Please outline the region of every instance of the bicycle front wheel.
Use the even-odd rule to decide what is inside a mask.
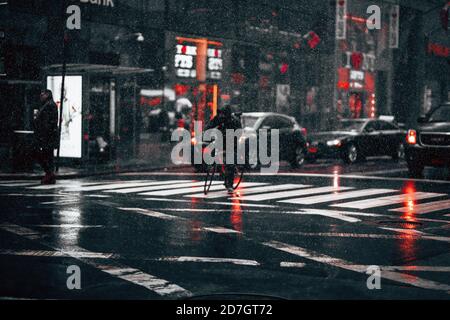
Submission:
[[[213,179],[214,181],[214,176],[216,172],[216,166],[214,165],[210,165],[212,166],[208,166],[206,170],[206,174],[204,184],[204,193],[206,196],[211,187]]]

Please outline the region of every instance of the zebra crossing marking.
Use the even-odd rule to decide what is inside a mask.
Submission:
[[[380,188],[372,188],[361,190],[356,190],[352,187],[333,187],[329,186],[317,187],[312,185],[294,184],[282,184],[274,185],[267,183],[242,182],[240,189],[230,196],[220,185],[222,181],[214,181],[209,194],[203,195],[203,181],[181,180],[160,181],[156,180],[104,181],[64,181],[55,185],[36,185],[37,181],[3,181],[0,186],[18,186],[26,189],[41,190],[65,189],[63,191],[79,191],[84,192],[95,191],[122,194],[135,193],[145,196],[155,196],[155,198],[149,198],[145,200],[157,199],[162,196],[169,196],[182,195],[186,198],[217,199],[228,197],[232,200],[259,202],[269,200],[276,200],[280,203],[310,205],[326,203],[356,198],[363,198],[362,200],[350,201],[330,205],[329,207],[363,209],[375,208],[410,201],[435,198],[448,195],[443,193],[436,193],[418,192],[406,194],[391,195],[378,197],[368,197],[388,193],[400,192],[399,190]],[[450,208],[450,200],[447,199],[390,209],[389,211],[405,213],[413,211],[418,214],[432,213]],[[48,196],[29,193],[17,193],[8,195],[27,196]],[[338,217],[348,220],[356,221],[357,218]],[[50,201],[45,204],[55,204],[60,202]],[[225,201],[217,204],[229,205]],[[251,205],[241,203],[242,207]],[[342,192],[348,190],[353,191]]]
[[[282,203],[299,204],[309,205],[329,202],[354,198],[358,198],[367,196],[383,194],[388,193],[398,192],[398,190],[388,189],[377,189],[373,188],[371,189],[367,189],[347,192],[335,193],[317,196],[298,198],[280,201],[278,201]]]
[[[407,202],[413,200],[420,200],[433,198],[437,197],[446,196],[446,194],[434,193],[418,192],[411,193],[391,196],[381,197],[349,202],[330,205],[333,207],[338,207],[358,209],[366,209],[379,207],[393,205],[398,203],[402,203]]]
[[[333,186],[323,187],[303,189],[283,192],[267,193],[246,197],[245,200],[250,201],[258,201],[273,200],[298,196],[325,193],[341,190],[355,189],[351,187],[339,187],[337,188]],[[233,197],[234,200],[240,198]]]
[[[394,212],[399,212],[404,213],[413,212],[416,214],[425,214],[443,210],[448,209],[450,208],[450,200],[446,199],[448,200],[444,200],[429,202],[428,203],[416,204],[412,207],[407,207],[409,206],[392,209],[388,210]]]
[[[315,209],[303,209],[293,212],[286,212],[286,213],[302,215],[318,215],[330,218],[332,218],[352,223],[360,222],[362,220],[351,216],[377,217],[383,216],[379,214],[370,213],[350,212],[337,210]]]
[[[309,187],[309,185],[295,184],[284,184],[280,185],[272,185],[259,187],[255,187],[248,189],[238,191],[240,197],[244,197],[247,195],[272,191],[288,190]],[[202,193],[186,196],[184,197],[201,198],[214,199],[219,198],[230,197],[229,193],[225,190],[223,191],[209,193],[206,195]]]
[[[169,193],[172,191],[178,191],[190,189],[199,187],[203,187],[204,182],[197,181],[199,182],[189,182],[177,184],[163,185],[145,187],[136,188],[132,188],[131,191],[126,190],[122,190],[106,191],[107,192],[114,192],[118,191],[120,193],[137,193],[140,195],[146,195],[153,192],[165,192]],[[217,185],[222,184],[218,181],[213,181],[211,189],[217,188]]]
[[[139,195],[150,196],[166,196],[186,194],[193,193],[202,192],[204,188],[203,186],[204,182],[201,182],[199,187],[188,188],[168,190],[155,191],[151,192],[139,193]],[[241,182],[240,188],[251,187],[249,186],[265,185],[265,183]],[[220,190],[224,188],[224,187],[221,182],[216,182],[216,185],[211,186],[210,190],[214,191],[215,190]]]
[[[120,207],[118,208],[119,210],[135,212],[143,215],[155,218],[166,220],[184,220],[184,218],[176,216],[165,214],[157,211],[140,208],[130,208]]]
[[[139,193],[149,191],[168,189],[181,188],[185,187],[196,186],[202,184],[203,182],[194,181],[186,180],[171,180],[167,181],[159,181],[142,186],[138,187],[119,189],[109,190],[105,190],[105,192],[112,193],[119,193],[123,194],[134,193]]]
[[[133,187],[144,186],[156,181],[152,180],[141,180],[138,182],[125,182],[105,184],[93,186],[88,186],[84,187],[82,186],[78,186],[63,188],[67,191],[72,192],[77,192],[98,191],[109,190],[126,188],[129,187]]]
[[[75,187],[81,187],[88,186],[101,185],[113,183],[115,182],[110,181],[104,181],[90,182],[70,181],[65,181],[61,182],[57,182],[56,184],[50,185],[41,185],[30,187],[27,189],[40,190],[47,190],[64,188]]]
[[[0,183],[0,186],[5,187],[22,187],[35,185],[39,185],[39,181],[35,181],[33,182],[8,182]]]
[[[223,258],[201,257],[179,256],[181,257],[166,257],[157,259],[157,261],[172,262],[194,262],[199,263],[197,262],[204,263],[227,263],[236,265],[249,266],[260,266],[260,263],[254,260],[243,259],[229,258]]]

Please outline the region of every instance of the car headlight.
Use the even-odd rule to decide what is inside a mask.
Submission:
[[[333,140],[327,141],[327,146],[341,146],[342,142],[340,141],[342,140],[337,139]]]

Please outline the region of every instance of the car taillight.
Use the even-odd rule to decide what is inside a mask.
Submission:
[[[194,136],[193,138],[192,136],[191,143],[193,146],[197,145],[197,140]]]
[[[305,128],[301,128],[301,131],[302,135],[306,137],[307,135],[307,129]]]
[[[417,142],[417,134],[416,130],[408,130],[407,139],[408,144],[415,145]]]

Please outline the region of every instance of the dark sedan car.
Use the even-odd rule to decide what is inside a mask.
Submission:
[[[404,130],[400,129],[395,123],[378,119],[342,119],[338,124],[334,131],[314,134],[310,135],[309,139],[310,143],[308,157],[309,159],[326,158],[332,157],[341,158],[347,163],[353,163],[368,156],[379,156],[388,155],[395,159],[403,158],[404,152],[404,138],[405,134]]]
[[[306,131],[300,127],[295,118],[283,114],[267,112],[252,112],[250,113],[242,113],[236,114],[241,120],[243,130],[243,134],[238,141],[239,144],[245,144],[247,157],[246,162],[251,169],[257,169],[260,165],[258,154],[260,149],[255,150],[257,154],[250,155],[249,148],[249,139],[256,139],[258,147],[260,143],[259,134],[261,129],[267,130],[268,134],[268,143],[267,150],[271,150],[270,143],[271,145],[270,129],[279,129],[279,156],[280,160],[288,161],[292,167],[299,167],[304,163],[307,152]],[[204,171],[204,165],[194,165],[195,171]]]
[[[300,127],[295,118],[283,114],[267,112],[255,112],[253,113],[243,113],[241,116],[242,127],[244,128],[244,134],[241,140],[242,144],[246,142],[244,141],[253,135],[256,135],[259,145],[259,140],[258,133],[260,129],[266,129],[269,131],[272,129],[279,129],[279,152],[280,160],[288,161],[292,167],[299,167],[304,164],[307,152],[307,148],[306,133],[305,129]],[[253,166],[257,167],[258,165]]]
[[[418,177],[422,175],[425,166],[440,167],[450,166],[450,103],[439,106],[427,115],[418,119],[419,125],[414,129],[408,130],[406,149],[406,159],[411,176]]]

